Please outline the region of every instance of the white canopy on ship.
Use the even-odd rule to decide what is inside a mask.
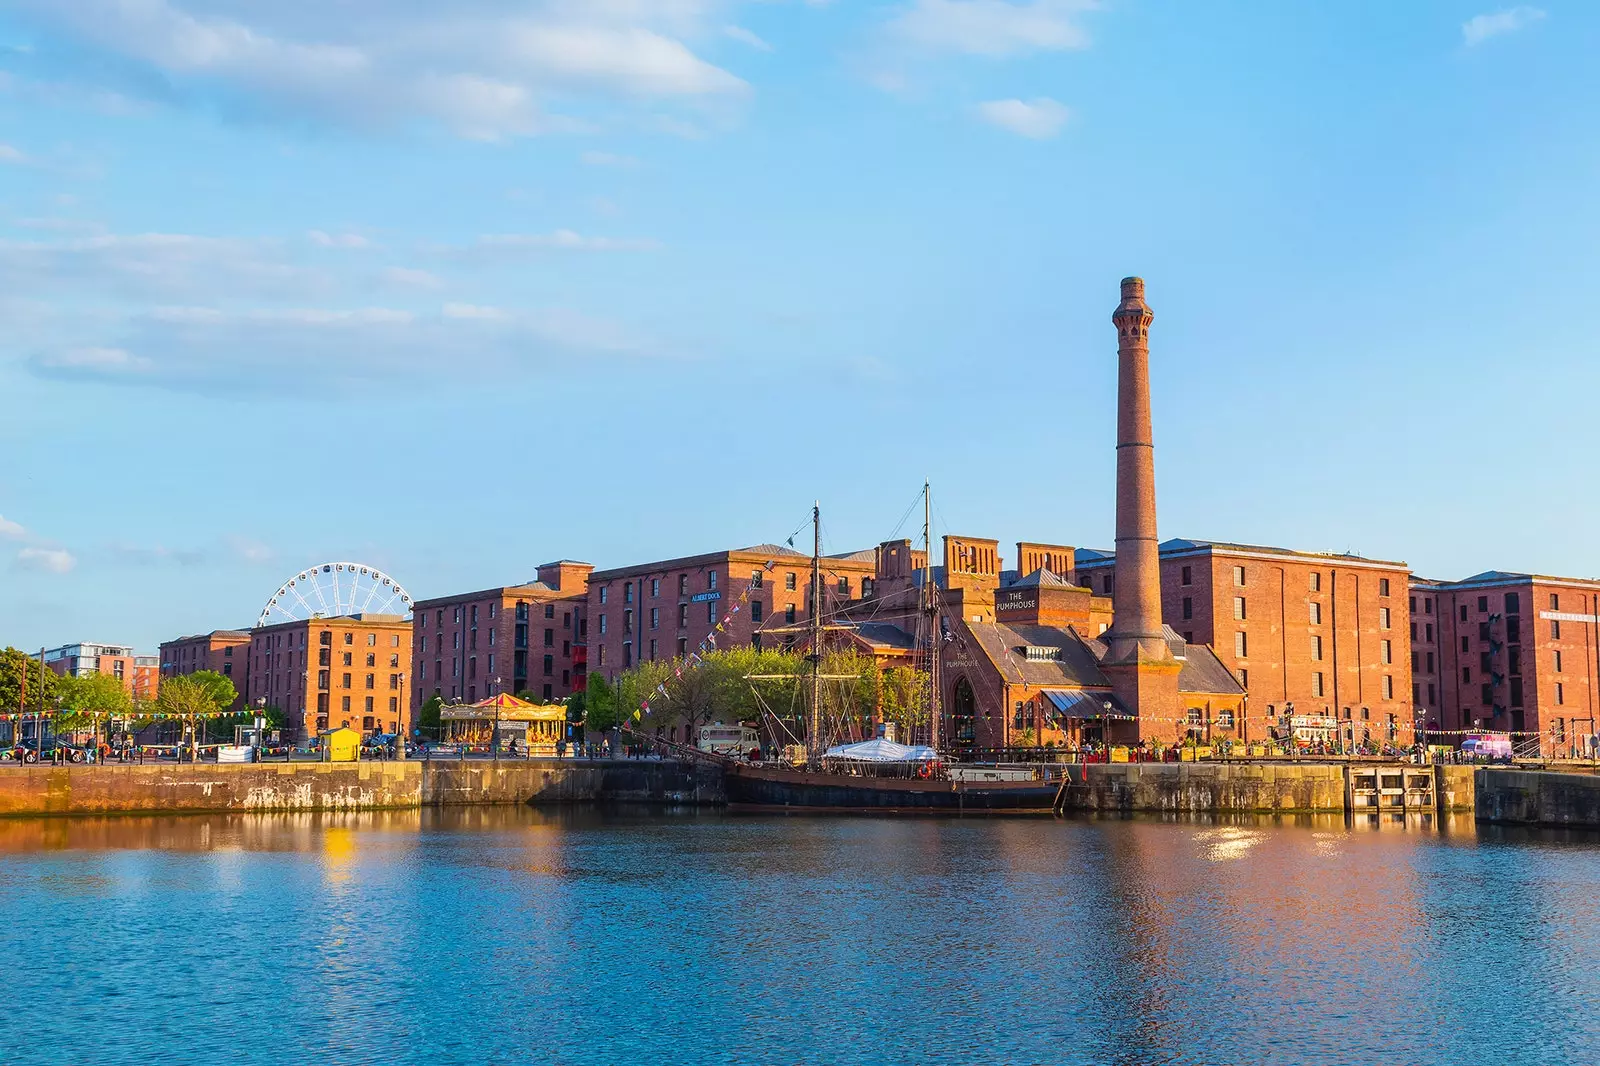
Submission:
[[[823,758],[862,762],[884,763],[937,761],[938,757],[933,748],[923,745],[913,746],[903,745],[880,738],[867,741],[836,746],[827,750]]]

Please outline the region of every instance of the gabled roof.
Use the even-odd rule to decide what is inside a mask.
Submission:
[[[758,554],[768,556],[802,556],[808,558],[810,556],[791,547],[769,543],[763,543],[742,548],[734,549],[734,553],[747,554]]]
[[[915,636],[898,626],[889,623],[875,622],[861,622],[845,627],[861,640],[871,646],[904,650],[913,650],[916,646]]]
[[[1070,582],[1054,573],[1047,568],[1042,567],[1006,587],[1011,588],[1020,588],[1057,587],[1069,588],[1076,587]]]
[[[1110,682],[1099,666],[1108,651],[1103,641],[1084,637],[1075,628],[991,623],[964,623],[982,652],[1007,680],[1041,688],[1085,688],[1110,690]],[[1180,694],[1237,695],[1244,691],[1236,678],[1207,645],[1187,645],[1171,627],[1163,626],[1164,635],[1182,664],[1178,682]],[[1056,658],[1028,658],[1025,648],[1058,648]]]
[[[1491,570],[1470,576],[1457,582],[1448,582],[1452,584],[1474,582],[1521,581],[1530,579],[1534,575],[1523,573],[1519,573]]]

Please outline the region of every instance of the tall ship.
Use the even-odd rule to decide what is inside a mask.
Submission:
[[[809,647],[803,727],[790,729],[795,759],[729,762],[724,779],[733,806],[763,810],[978,811],[1045,812],[1061,808],[1073,783],[1065,753],[1166,744],[1216,728],[1243,737],[1245,688],[1207,645],[1192,645],[1162,622],[1148,362],[1148,332],[1152,317],[1140,278],[1125,278],[1112,319],[1118,335],[1116,483],[1116,548],[1102,596],[1075,580],[1075,548],[1019,542],[1016,571],[1002,572],[996,541],[945,536],[942,568],[932,566],[931,505],[925,484],[922,559],[907,541],[885,542],[878,549],[874,596],[825,618],[820,509],[813,507],[812,608],[803,630]],[[901,650],[925,678],[927,737],[875,737],[837,744],[823,713],[823,688],[836,679],[825,674],[823,648],[843,634],[875,652]],[[891,625],[873,613],[898,595]],[[1100,565],[1109,553],[1092,552]],[[769,721],[773,733],[788,725]]]
[[[800,766],[734,760],[726,764],[724,781],[730,804],[737,809],[802,811],[953,812],[1047,812],[1059,807],[1069,782],[1064,765],[957,764],[941,753],[942,722],[939,673],[941,636],[939,592],[930,566],[924,566],[919,592],[919,612],[925,623],[916,627],[923,653],[918,666],[926,672],[928,734],[928,745],[902,744],[883,736],[851,743],[831,744],[822,712],[824,686],[830,681],[854,680],[823,673],[825,638],[836,622],[824,618],[820,507],[814,504],[808,651],[809,676],[805,678],[806,712],[803,736],[804,762]],[[924,485],[924,560],[929,559],[931,515],[929,487]]]

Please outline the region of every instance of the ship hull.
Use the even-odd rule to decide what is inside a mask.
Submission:
[[[724,784],[731,809],[798,812],[817,811],[898,813],[1050,813],[1057,804],[1062,782],[1058,780],[992,781],[961,781],[863,777],[733,763],[725,769]]]

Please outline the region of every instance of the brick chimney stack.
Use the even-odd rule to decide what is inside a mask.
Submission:
[[[1121,281],[1121,301],[1112,317],[1118,333],[1118,428],[1116,498],[1116,551],[1114,567],[1113,618],[1104,665],[1119,700],[1140,719],[1129,727],[1112,730],[1124,739],[1172,733],[1179,708],[1177,677],[1180,665],[1163,637],[1149,380],[1148,331],[1154,315],[1144,300],[1144,280],[1132,276]]]
[[[1148,357],[1148,332],[1154,315],[1144,300],[1144,281],[1132,276],[1121,281],[1121,302],[1112,317],[1118,333],[1118,431],[1116,491],[1116,550],[1114,575],[1111,662],[1142,658],[1171,658],[1162,630]]]

